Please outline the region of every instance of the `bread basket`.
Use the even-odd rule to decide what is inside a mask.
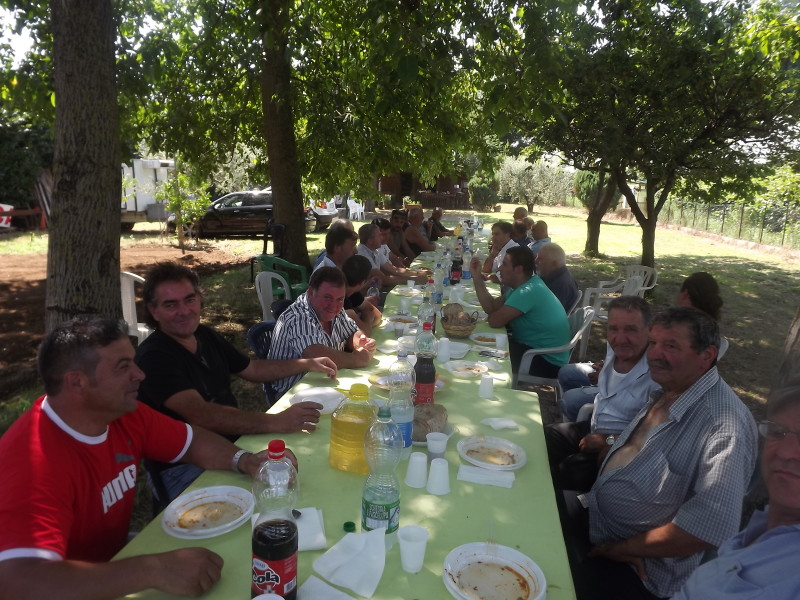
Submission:
[[[442,312],[441,324],[449,338],[466,338],[473,332],[478,321],[478,312],[468,313],[464,312],[462,305],[457,303],[450,303],[443,307]]]

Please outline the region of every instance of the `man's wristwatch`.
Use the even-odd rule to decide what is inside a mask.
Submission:
[[[614,442],[615,444],[616,436],[613,434],[609,434],[605,439],[606,444],[609,446],[613,446]]]
[[[238,449],[232,457],[230,465],[232,471],[239,473],[244,473],[239,467],[239,463],[242,457],[246,454],[251,454],[250,452],[242,449]]]

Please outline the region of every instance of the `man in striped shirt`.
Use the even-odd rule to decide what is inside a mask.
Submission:
[[[346,294],[346,281],[342,271],[334,267],[319,267],[311,276],[308,290],[283,312],[277,322],[268,355],[268,359],[279,360],[305,358],[328,357],[340,368],[356,368],[366,366],[371,360],[375,350],[375,341],[362,332],[351,318],[344,313],[343,305]],[[277,397],[281,396],[301,379],[306,373],[299,373],[274,381],[272,385]]]

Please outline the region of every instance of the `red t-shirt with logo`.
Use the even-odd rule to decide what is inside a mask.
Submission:
[[[110,423],[105,434],[98,436],[85,436],[63,422],[42,396],[0,439],[0,560],[24,557],[81,560],[96,562],[109,560],[126,542],[140,458],[145,457],[170,463],[182,458],[192,440],[192,430],[187,424],[173,420],[139,403],[137,410]]]

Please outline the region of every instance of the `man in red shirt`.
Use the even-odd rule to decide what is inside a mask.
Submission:
[[[0,598],[111,599],[152,587],[171,594],[201,595],[219,579],[223,561],[217,554],[202,548],[190,548],[108,562],[125,543],[134,499],[138,465],[142,457],[171,462],[182,460],[209,469],[231,469],[254,475],[265,457],[244,452],[219,435],[166,417],[137,401],[138,386],[145,376],[135,363],[125,323],[97,318],[82,318],[62,324],[44,338],[37,361],[46,392],[0,439]]]

